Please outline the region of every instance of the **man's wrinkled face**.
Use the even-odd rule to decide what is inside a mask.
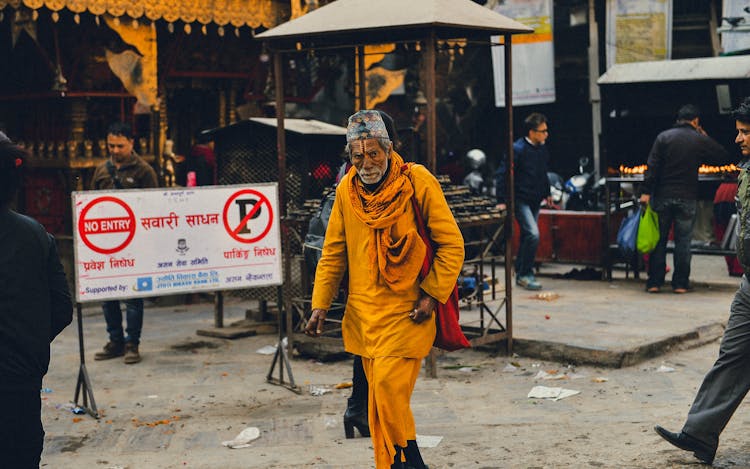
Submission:
[[[740,147],[741,152],[743,156],[750,156],[750,123],[736,121],[737,137],[736,135],[735,141]]]
[[[365,184],[377,184],[384,176],[388,167],[388,161],[390,157],[390,149],[388,152],[384,151],[377,139],[372,138],[364,140],[355,140],[350,143],[350,156],[351,162],[360,177]]]
[[[125,163],[130,159],[133,149],[133,140],[121,135],[117,135],[109,134],[107,137],[107,145],[108,151],[114,163],[119,164]]]

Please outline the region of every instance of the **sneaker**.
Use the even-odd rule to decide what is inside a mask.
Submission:
[[[542,285],[537,281],[533,275],[529,275],[525,276],[521,276],[516,278],[516,284],[527,290],[537,291],[542,289]]]
[[[125,343],[124,352],[124,364],[133,364],[137,363],[141,361],[141,359],[138,348],[138,345],[131,342]]]
[[[94,357],[95,360],[106,360],[122,356],[125,354],[125,348],[123,342],[114,342],[110,341],[104,346],[102,351],[96,353]]]

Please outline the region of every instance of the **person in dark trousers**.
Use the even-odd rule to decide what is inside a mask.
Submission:
[[[547,119],[542,113],[532,113],[524,119],[524,136],[515,141],[513,146],[514,158],[514,174],[515,216],[520,228],[520,244],[515,262],[516,284],[528,290],[539,290],[543,287],[536,279],[533,272],[533,266],[540,238],[538,222],[541,201],[546,199],[549,206],[553,204],[550,195],[550,186],[547,176],[550,154],[545,144],[549,134]],[[496,193],[500,209],[504,209],[508,195],[505,181],[506,167],[504,161],[496,173]]]
[[[705,377],[689,411],[686,422],[679,433],[669,431],[659,425],[655,425],[655,431],[663,438],[676,447],[693,453],[695,457],[707,464],[713,464],[721,433],[750,388],[750,282],[748,276],[750,266],[750,98],[746,98],[733,113],[737,134],[735,141],[740,147],[743,159],[739,166],[737,205],[739,229],[737,248],[737,256],[744,270],[740,286],[730,307],[730,314],[720,347],[718,359]]]
[[[128,124],[118,122],[111,125],[108,130],[107,145],[110,159],[97,167],[92,178],[91,190],[102,190],[144,188],[154,188],[158,186],[156,172],[133,151],[134,140],[131,128]],[[109,341],[100,352],[95,353],[94,360],[104,360],[124,356],[125,364],[134,364],[140,362],[139,346],[143,321],[143,298],[123,300],[126,307],[127,332],[128,336],[124,336],[120,304],[118,300],[103,302],[103,311],[107,325]]]
[[[702,162],[723,164],[730,158],[724,147],[709,137],[700,125],[700,110],[695,106],[687,103],[678,110],[676,122],[672,128],[662,132],[656,137],[649,155],[640,201],[644,206],[649,204],[659,217],[660,240],[649,257],[646,289],[650,293],[659,293],[665,281],[666,267],[666,247],[670,230],[673,226],[674,240],[674,267],[671,284],[674,293],[686,293],[690,287],[691,242],[695,220],[698,191],[698,168]]]
[[[0,286],[0,397],[3,407],[0,429],[0,468],[38,468],[43,448],[44,432],[41,420],[41,406],[40,389],[50,361],[50,342],[71,322],[73,306],[64,271],[59,258],[54,238],[37,221],[11,210],[10,205],[20,184],[26,153],[0,132]]]

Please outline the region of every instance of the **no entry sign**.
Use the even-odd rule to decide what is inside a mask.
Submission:
[[[204,290],[210,291],[282,284],[281,251],[277,185],[269,183],[236,186],[73,192],[76,299],[80,302],[153,296]]]
[[[135,234],[136,225],[135,216],[131,208],[124,202],[116,197],[104,196],[93,200],[84,207],[79,217],[77,229],[83,243],[95,252],[102,254],[111,254],[120,251],[130,243]]]

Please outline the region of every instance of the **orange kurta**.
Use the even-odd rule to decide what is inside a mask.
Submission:
[[[412,358],[422,358],[428,354],[434,340],[435,332],[434,318],[417,325],[409,317],[409,312],[413,310],[420,295],[420,288],[443,304],[448,299],[462,267],[464,256],[463,239],[436,178],[422,165],[412,165],[410,172],[417,202],[423,213],[428,232],[436,247],[434,262],[427,276],[422,281],[414,277],[413,286],[404,292],[394,292],[380,279],[373,285],[371,269],[378,268],[372,265],[368,254],[373,232],[354,213],[349,197],[349,187],[357,173],[353,168],[340,182],[326,233],[322,257],[317,267],[311,308],[328,309],[338,291],[340,281],[347,270],[349,274],[347,306],[342,326],[345,349],[350,353],[370,358],[389,356]],[[393,240],[398,239],[410,230],[416,229],[416,220],[411,204],[406,204],[405,210],[391,231]]]

